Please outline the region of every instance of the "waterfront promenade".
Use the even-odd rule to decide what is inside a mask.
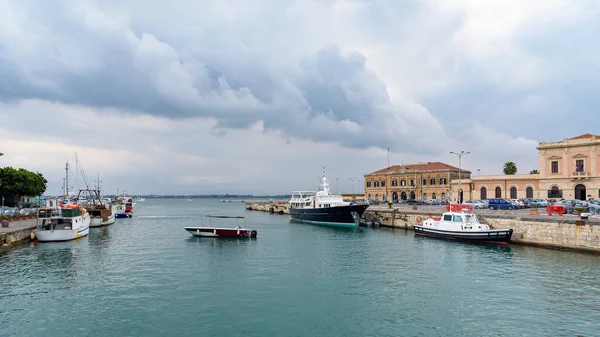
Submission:
[[[31,233],[35,230],[36,224],[36,219],[26,219],[28,220],[13,221],[9,223],[9,227],[0,227],[0,247],[8,245],[25,240],[30,239]]]

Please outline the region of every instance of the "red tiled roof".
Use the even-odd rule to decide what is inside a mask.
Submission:
[[[407,170],[413,171],[434,171],[447,170],[458,171],[458,168],[441,162],[429,162],[425,163],[416,163],[400,165],[395,165],[370,173],[371,174],[382,174],[400,171],[403,167]],[[462,169],[463,172],[469,172],[468,170]]]
[[[600,138],[600,136],[599,135],[589,134],[591,133],[586,133],[572,138],[568,138],[571,140],[582,139],[592,138],[593,137]]]

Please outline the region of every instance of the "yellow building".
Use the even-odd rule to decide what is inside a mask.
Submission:
[[[426,163],[415,163],[411,164],[395,165],[364,175],[365,189],[365,197],[369,200],[381,201],[390,200],[423,200],[432,199],[447,200],[451,188],[450,181],[459,177],[459,169],[453,166],[439,162],[428,162]],[[467,170],[461,170],[461,175],[462,179],[469,179],[471,176],[471,172]]]
[[[498,197],[514,199],[526,197],[557,199],[576,199],[585,200],[591,198],[600,198],[600,161],[598,149],[600,145],[600,136],[591,134],[585,134],[555,142],[540,142],[537,148],[539,152],[539,174],[498,175],[490,176],[474,176],[469,179],[461,180],[461,188],[465,199],[485,199],[493,197]],[[452,195],[458,195],[458,180],[452,182]]]

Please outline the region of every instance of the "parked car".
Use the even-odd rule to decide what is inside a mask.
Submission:
[[[518,205],[514,203],[507,199],[501,198],[490,198],[492,199],[488,199],[488,204],[489,202],[488,208],[492,210],[496,210],[500,209],[505,210],[509,210],[518,209],[519,207]]]
[[[464,205],[469,205],[474,209],[479,209],[484,208],[482,204],[473,200],[468,200],[461,203]]]
[[[510,199],[511,202],[517,205],[519,209],[524,208],[524,203],[518,199]]]

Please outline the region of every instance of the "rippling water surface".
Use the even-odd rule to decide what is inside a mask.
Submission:
[[[379,336],[501,336],[598,335],[600,328],[600,258],[594,255],[517,246],[506,248],[472,245],[418,237],[404,230],[374,229],[347,230],[292,223],[288,217],[244,210],[241,203],[222,203],[215,200],[150,200],[137,204],[134,219],[117,219],[117,224],[104,228],[91,228],[89,237],[74,242],[28,244],[0,253],[0,336]],[[258,230],[257,240],[229,240],[191,237],[182,227],[198,224],[198,214],[246,215],[247,226]]]

